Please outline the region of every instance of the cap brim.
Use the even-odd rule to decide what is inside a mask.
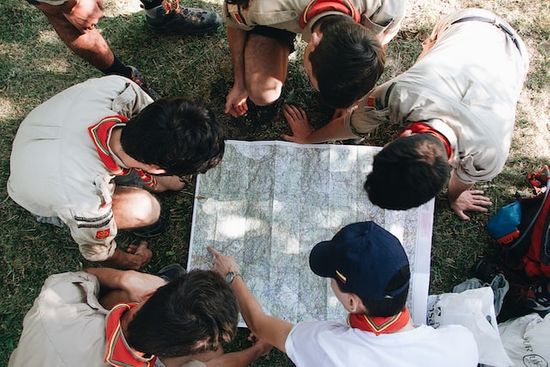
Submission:
[[[323,277],[334,278],[336,266],[335,267],[334,248],[334,244],[330,241],[323,241],[314,246],[310,253],[309,260],[309,264],[312,271],[317,275]]]

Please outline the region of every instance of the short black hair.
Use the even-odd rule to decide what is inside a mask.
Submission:
[[[326,103],[336,108],[346,108],[365,95],[374,87],[384,69],[385,53],[379,42],[367,28],[355,22],[350,17],[341,15],[330,15],[320,19],[318,22],[322,37],[319,43],[309,56],[313,75],[317,80],[321,96]]]
[[[407,137],[400,137],[382,149],[374,158],[372,171],[367,177],[364,187],[372,203],[384,209],[405,210],[422,205],[437,195],[444,187],[449,177],[450,171],[450,166],[447,160],[447,155],[443,143],[431,134],[417,134]]]
[[[407,285],[402,292],[391,298],[385,298],[381,300],[362,300],[364,305],[367,310],[367,315],[374,317],[389,317],[398,314],[405,306],[409,290],[409,286]],[[390,281],[386,289],[386,292],[390,292],[401,287],[410,280],[410,269],[408,265],[401,268],[400,271],[395,274]]]
[[[147,106],[137,115],[129,120],[122,130],[121,137],[122,149],[132,158],[142,163],[149,164],[154,164],[165,170],[167,175],[183,176],[205,172],[219,163],[223,155],[225,144],[222,130],[211,111],[199,104],[188,101],[182,98],[170,97],[161,99]]]
[[[194,270],[172,281],[159,289],[145,302],[128,325],[126,339],[131,347],[141,352],[162,357],[176,357],[217,350],[223,343],[232,340],[236,332],[238,317],[238,307],[236,299],[228,284],[217,274],[211,271]]]

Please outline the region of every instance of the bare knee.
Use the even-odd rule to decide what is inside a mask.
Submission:
[[[273,78],[259,78],[251,77],[247,84],[247,90],[249,94],[249,98],[257,105],[261,106],[268,105],[276,101],[280,97],[283,84],[282,82]]]
[[[151,194],[141,189],[141,193],[132,207],[131,213],[138,227],[146,226],[157,222],[160,216],[160,204],[156,198]]]
[[[143,189],[131,188],[124,188],[116,191],[113,197],[113,211],[117,225],[120,229],[131,228],[137,228],[150,225],[158,221],[161,209],[160,204],[156,198],[151,194]]]

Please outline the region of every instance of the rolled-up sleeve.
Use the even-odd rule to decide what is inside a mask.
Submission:
[[[477,182],[483,182],[490,181],[499,174],[502,170],[506,161],[506,157],[499,156],[492,147],[486,147],[486,149],[466,155],[460,159],[456,168],[456,174],[458,179],[465,184],[474,184]]]
[[[117,233],[117,227],[113,215],[112,208],[109,206],[92,212],[88,212],[80,210],[65,210],[60,219],[69,227],[72,237],[79,246],[79,250],[84,258],[90,261],[97,262],[104,261],[110,258],[116,250],[116,243],[114,239]]]
[[[389,108],[378,110],[373,107],[367,105],[367,97],[363,97],[354,108],[348,111],[345,120],[347,125],[349,126],[353,133],[359,136],[363,136],[373,131],[381,125],[381,124],[389,122]]]
[[[405,16],[406,6],[407,1],[401,0],[385,0],[381,2],[381,6],[377,9],[371,17],[363,20],[364,25],[372,31],[373,31],[380,41],[382,45],[389,43],[395,36],[398,32]]]

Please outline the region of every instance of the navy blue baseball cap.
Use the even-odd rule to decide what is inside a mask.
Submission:
[[[372,221],[351,224],[344,227],[329,241],[319,242],[311,251],[309,261],[311,270],[318,276],[336,279],[341,291],[356,294],[364,301],[375,301],[395,297],[408,289],[410,280],[409,260],[399,240],[389,232]],[[403,280],[401,284],[394,285],[389,290],[390,280],[400,273]]]

